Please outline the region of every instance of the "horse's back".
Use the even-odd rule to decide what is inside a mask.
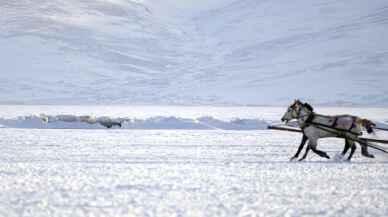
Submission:
[[[339,129],[344,130],[348,130],[357,133],[360,131],[357,127],[356,124],[357,117],[351,115],[345,114],[341,115],[335,115],[331,116],[325,115],[318,115],[317,114],[313,121],[327,126],[331,128]]]

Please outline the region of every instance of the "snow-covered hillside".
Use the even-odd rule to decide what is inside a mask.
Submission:
[[[288,1],[273,0],[269,1],[249,0],[218,0],[208,5],[206,1],[108,0],[63,1],[57,0],[13,0],[0,2],[0,103],[97,104],[286,104],[292,99],[299,97],[317,104],[352,104],[388,106],[388,45],[385,40],[388,36],[388,2],[383,0],[313,1],[306,0]]]
[[[310,101],[322,103],[339,104],[351,102],[365,104],[382,104],[387,105],[388,59],[388,45],[385,41],[388,36],[388,2],[379,0],[365,1],[361,0],[333,1],[322,0],[318,1],[303,0],[291,1],[272,0],[272,1],[245,0],[237,1],[222,8],[205,13],[197,18],[197,22],[201,24],[201,31],[211,40],[213,52],[219,54],[218,65],[211,67],[213,71],[217,66],[221,76],[216,82],[224,84],[228,93],[226,97],[230,100],[236,99],[241,102],[247,101],[276,103],[280,101],[289,100],[290,96],[302,96]]]

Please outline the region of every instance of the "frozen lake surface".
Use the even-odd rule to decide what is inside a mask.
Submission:
[[[301,136],[297,134],[264,130],[214,130],[92,129],[29,129],[5,127],[0,129],[0,216],[188,216],[384,216],[388,216],[388,156],[374,151],[375,159],[362,158],[358,148],[351,163],[324,159],[311,153],[305,162],[289,162],[299,143]],[[19,116],[45,113],[49,115],[69,114],[82,115],[86,113],[101,116],[147,118],[162,115],[196,119],[203,116],[210,116],[220,120],[238,118],[259,119],[274,123],[285,108],[202,108],[167,107],[136,109],[136,114],[120,107],[115,115],[111,109],[71,107],[60,107],[50,110],[43,107],[6,107],[0,108],[0,117],[8,120]],[[387,109],[325,109],[323,113],[348,111],[383,122],[387,120]],[[319,147],[333,157],[343,148],[343,141],[336,139],[321,140]],[[138,117],[142,110],[144,117]]]

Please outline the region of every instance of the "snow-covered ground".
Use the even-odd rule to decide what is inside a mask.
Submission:
[[[215,105],[285,105],[295,98],[306,99],[317,104],[336,105],[353,105],[388,106],[388,48],[387,39],[388,0],[350,0],[346,1],[308,0],[285,1],[281,0],[216,0],[212,1],[198,0],[111,0],[107,1],[97,0],[9,0],[0,2],[0,103],[55,104],[158,104],[195,105],[200,104]]]
[[[164,130],[140,129],[136,130],[120,129],[31,129],[6,127],[0,129],[0,216],[194,216],[350,216],[388,216],[388,186],[387,155],[371,151],[377,155],[375,159],[362,158],[358,149],[352,163],[323,159],[311,153],[306,161],[301,163],[287,161],[295,152],[301,136],[297,134],[264,130]],[[188,118],[206,116],[225,121],[237,118],[252,120],[256,118],[268,121],[276,121],[285,108],[263,107],[239,107],[106,107],[2,106],[0,110],[0,118],[9,120],[15,117],[45,113],[50,116],[64,114],[138,118],[143,119],[160,115]],[[346,108],[316,108],[319,112],[330,113],[347,111],[384,122],[387,118],[388,109]],[[318,147],[333,157],[343,148],[343,141],[336,139],[324,139]]]
[[[0,3],[0,217],[25,216],[39,217],[72,216],[232,216],[328,216],[388,216],[388,156],[374,150],[375,159],[362,158],[358,149],[352,162],[322,159],[311,153],[305,163],[289,162],[301,139],[299,134],[266,130],[268,125],[278,123],[287,105],[297,97],[316,106],[316,111],[325,114],[349,113],[373,120],[381,127],[388,128],[388,27],[388,0],[350,0],[346,1],[310,0],[212,0],[7,0]],[[318,147],[333,157],[343,148],[344,142],[338,139],[323,139]],[[386,133],[378,132],[375,138],[388,138]],[[272,105],[263,108],[256,105]]]

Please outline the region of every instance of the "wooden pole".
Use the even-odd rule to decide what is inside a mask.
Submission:
[[[382,147],[375,144],[371,144],[370,142],[382,143],[383,144],[388,144],[388,141],[386,140],[373,139],[365,138],[354,139],[348,138],[349,139],[358,142],[363,143],[368,146],[372,148],[376,149],[385,153],[388,153],[388,151],[386,150]],[[292,132],[302,133],[303,131],[299,129],[294,128],[290,128],[277,126],[270,126],[272,125],[268,126],[268,129],[275,130],[285,131]]]
[[[368,142],[376,142],[377,143],[388,144],[388,141],[386,140],[377,139],[367,138],[361,138],[363,137],[359,138]]]
[[[277,126],[268,126],[268,129],[275,130],[286,131],[293,132],[302,133],[302,130],[294,128],[290,128]],[[361,137],[360,139],[364,140],[364,141],[380,143],[384,144],[388,144],[388,140],[375,139],[371,138],[365,138]]]
[[[381,130],[384,131],[388,131],[388,129],[386,128],[377,127],[373,127],[373,129]]]
[[[293,132],[302,133],[302,130],[293,128],[282,127],[278,126],[270,126],[272,125],[268,126],[268,129],[275,130],[286,131]]]

